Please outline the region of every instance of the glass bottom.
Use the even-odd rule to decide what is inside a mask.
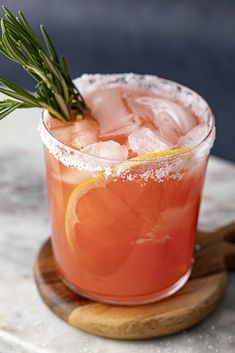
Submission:
[[[146,304],[156,302],[166,298],[174,294],[185,285],[190,276],[192,268],[190,268],[179,280],[170,286],[159,291],[146,294],[142,295],[131,296],[119,297],[106,295],[88,291],[85,291],[79,288],[74,286],[71,282],[66,279],[60,274],[60,277],[64,284],[74,292],[77,294],[90,300],[107,304],[132,306]]]

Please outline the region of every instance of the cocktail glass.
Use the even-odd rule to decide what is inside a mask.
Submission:
[[[127,160],[115,160],[94,156],[74,149],[62,143],[50,132],[45,123],[45,110],[42,116],[40,127],[41,135],[45,148],[53,252],[59,274],[66,285],[79,294],[91,299],[108,303],[131,305],[153,302],[172,295],[185,284],[191,273],[198,216],[204,180],[209,153],[214,141],[215,132],[213,115],[207,104],[199,95],[187,88],[176,83],[153,76],[145,75],[123,74],[119,75],[85,75],[78,79],[79,88],[84,97],[95,89],[109,88],[123,86],[148,92],[152,92],[175,101],[191,111],[205,122],[205,132],[203,137],[194,148],[187,148],[174,152],[165,152]]]

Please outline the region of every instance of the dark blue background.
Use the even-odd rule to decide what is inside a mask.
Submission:
[[[94,73],[125,72],[152,73],[185,84],[200,93],[208,102],[216,114],[217,138],[213,153],[219,156],[235,161],[235,8],[235,1],[231,0],[135,0],[54,0],[26,1],[9,0],[4,2],[14,13],[20,8],[31,21],[32,27],[36,30],[41,23],[45,24],[59,52],[65,55],[70,65],[73,77],[77,76],[84,72]],[[6,76],[32,90],[32,83],[25,73],[15,64],[9,62],[4,58],[0,56],[0,75]]]

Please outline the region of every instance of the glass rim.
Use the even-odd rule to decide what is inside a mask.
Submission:
[[[215,128],[215,120],[214,115],[210,107],[204,98],[196,92],[186,86],[174,81],[158,77],[157,75],[137,74],[124,74],[95,74],[83,75],[85,76],[96,77],[94,76],[105,77],[111,76],[114,77],[124,77],[128,75],[139,77],[147,77],[154,78],[159,80],[159,82],[164,82],[176,87],[179,87],[184,90],[196,97],[202,102],[204,103],[207,108],[209,114],[209,118],[211,123],[209,131],[205,137],[198,143],[192,147],[185,147],[185,151],[183,148],[179,148],[180,151],[172,154],[153,157],[151,158],[142,159],[138,161],[140,163],[153,162],[157,160],[162,161],[184,156],[192,153],[205,143],[213,133]],[[42,127],[50,136],[50,137],[57,145],[70,153],[74,156],[80,157],[86,157],[115,164],[131,161],[133,161],[133,158],[123,159],[118,159],[108,158],[84,152],[75,148],[69,146],[60,141],[58,138],[56,138],[46,125],[44,117],[44,113],[49,111],[42,109],[40,116],[40,128]],[[163,151],[163,153],[169,151],[173,151],[174,149]],[[84,77],[82,76],[75,79],[78,80]],[[157,151],[149,154],[159,153],[162,153]],[[120,87],[124,84],[120,83]],[[149,91],[151,92],[151,88]],[[181,104],[180,102],[177,103]],[[135,88],[138,89],[138,87]]]

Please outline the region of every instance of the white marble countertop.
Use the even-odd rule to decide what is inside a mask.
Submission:
[[[96,337],[82,332],[71,327],[51,313],[41,300],[35,286],[32,272],[35,256],[41,243],[49,235],[49,227],[45,187],[44,165],[42,148],[37,129],[39,110],[18,111],[0,123],[0,264],[0,353],[111,353],[201,353],[216,352],[231,353],[235,351],[235,274],[230,274],[228,287],[224,298],[218,309],[205,321],[199,325],[185,332],[161,339],[156,339],[145,341],[117,341]],[[200,219],[200,229],[209,230],[235,221],[235,165],[214,157],[210,160]]]

